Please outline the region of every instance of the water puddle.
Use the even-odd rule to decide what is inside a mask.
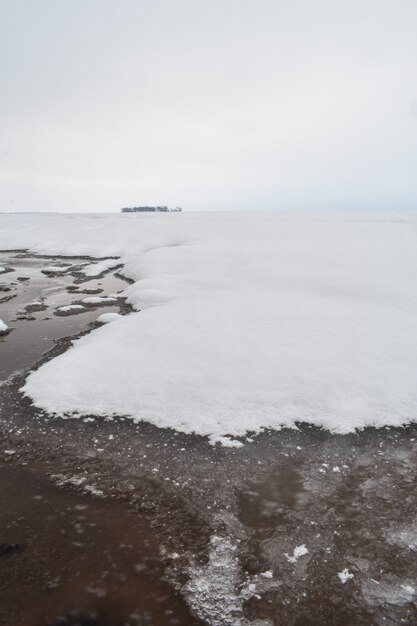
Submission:
[[[0,467],[0,517],[1,523],[0,568],[0,622],[8,626],[127,625],[179,626],[183,624],[197,624],[181,600],[164,580],[157,546],[144,517],[126,509],[118,503],[97,498],[87,499],[76,492],[63,489],[32,471],[14,467]]]
[[[81,268],[90,263],[84,259],[72,258],[68,263],[68,259],[40,257],[35,255],[17,253],[0,253],[0,266],[13,271],[0,274],[0,319],[11,329],[8,334],[0,338],[0,381],[4,381],[11,375],[34,364],[42,355],[53,347],[56,340],[68,336],[75,336],[96,322],[99,315],[112,312],[128,312],[122,300],[96,306],[82,303],[85,298],[108,296],[112,294],[120,296],[128,283],[114,271],[110,271],[98,278],[87,279],[81,274],[77,274],[72,268]],[[76,304],[82,308],[66,312],[61,309]],[[58,270],[65,264],[69,269],[62,273]],[[49,272],[47,268],[54,268],[59,271],[53,273]]]

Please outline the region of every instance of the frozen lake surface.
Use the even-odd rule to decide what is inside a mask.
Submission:
[[[40,254],[107,257],[104,270],[110,271],[116,262],[123,263],[124,273],[132,282],[123,293],[135,312],[76,341],[73,349],[46,363],[26,379],[24,389],[37,407],[56,414],[122,416],[187,433],[211,436],[212,442],[226,436],[244,437],[246,433],[293,426],[301,422],[323,427],[335,433],[348,433],[367,426],[401,426],[417,420],[417,294],[414,280],[417,272],[416,212],[268,213],[237,213],[133,215],[0,215],[0,247],[27,248]],[[92,263],[83,270],[91,277],[104,266]],[[58,265],[58,275],[66,274]]]
[[[42,258],[17,252],[0,255],[0,265],[15,270],[1,275],[0,284],[12,289],[1,293],[16,297],[0,303],[0,316],[13,330],[0,341],[0,359],[3,381],[0,391],[0,489],[2,534],[0,554],[2,565],[0,619],[12,626],[47,624],[126,624],[238,626],[315,626],[320,625],[360,626],[417,623],[417,551],[416,427],[367,429],[359,433],[333,434],[311,425],[239,436],[240,447],[213,445],[204,437],[127,419],[109,420],[91,415],[76,419],[50,418],[18,391],[39,357],[46,361],[71,346],[68,337],[88,330],[103,311],[130,314],[123,301],[67,315],[54,315],[59,308],[71,306],[89,296],[81,291],[102,289],[101,297],[124,290],[128,285],[109,268],[98,278],[57,271],[42,273],[42,268],[95,262],[87,259]],[[26,310],[35,302],[44,302],[45,308]]]

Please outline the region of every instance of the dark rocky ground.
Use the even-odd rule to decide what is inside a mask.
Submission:
[[[77,284],[77,275],[39,277],[33,267],[60,263],[59,259],[14,258],[10,252],[0,263],[16,270],[0,277],[1,284],[14,280],[19,307],[39,299],[40,280],[58,289],[45,299],[49,308],[30,312],[36,319],[15,321],[16,328],[0,342],[0,363],[6,368],[4,355],[14,353],[13,375],[0,388],[0,623],[21,626],[68,624],[115,625],[172,624],[319,626],[355,626],[417,624],[417,549],[416,428],[372,430],[338,437],[309,426],[246,437],[241,448],[212,446],[204,439],[125,420],[51,418],[34,409],[19,391],[28,370],[40,359],[48,359],[69,346],[66,336],[84,332],[103,309],[65,318],[52,316],[53,307],[77,301],[75,290],[103,288],[104,294],[122,289],[106,285],[105,277]],[[4,310],[14,299],[0,303],[0,318],[7,322]],[[43,321],[43,335],[26,329]],[[18,332],[25,333],[26,341],[17,342]],[[121,302],[113,310],[129,311]],[[27,275],[30,281],[16,280]],[[111,274],[107,281],[119,280]]]

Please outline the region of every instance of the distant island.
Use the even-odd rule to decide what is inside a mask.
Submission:
[[[166,206],[139,206],[137,207],[126,207],[121,209],[121,212],[125,213],[136,212],[181,212],[182,208],[180,207],[170,208]]]

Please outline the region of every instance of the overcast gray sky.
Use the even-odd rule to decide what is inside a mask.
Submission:
[[[0,0],[0,210],[110,211],[126,205],[149,204],[181,205],[186,210],[317,208],[417,208],[417,0]]]

